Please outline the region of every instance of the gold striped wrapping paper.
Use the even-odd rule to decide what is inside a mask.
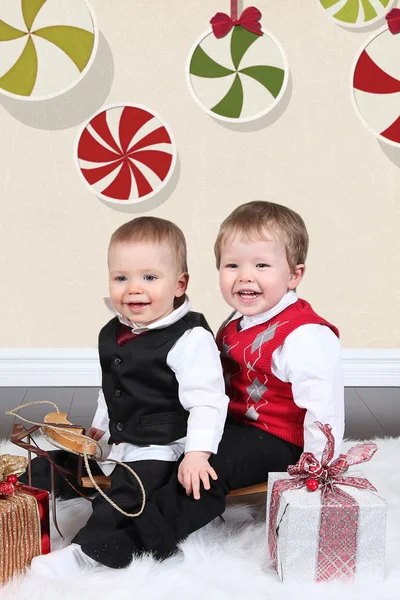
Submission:
[[[33,557],[41,554],[41,529],[38,502],[34,496],[16,491],[14,496],[0,499],[0,585],[4,585],[11,577],[24,571],[25,566],[30,564]]]

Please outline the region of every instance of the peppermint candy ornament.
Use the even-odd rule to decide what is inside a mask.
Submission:
[[[105,108],[91,118],[78,136],[75,154],[78,171],[87,187],[100,198],[118,204],[132,204],[147,200],[160,191],[168,182],[173,172],[176,161],[176,147],[171,133],[167,125],[149,109],[138,105],[114,105]]]
[[[400,146],[400,9],[393,9],[387,16],[389,28],[385,26],[364,45],[356,61],[351,80],[351,87],[352,97],[356,112],[365,126],[377,137],[382,141],[394,146]]]
[[[203,34],[190,53],[186,68],[188,86],[192,96],[199,106],[210,115],[220,120],[238,123],[252,121],[266,114],[274,108],[281,99],[287,86],[289,71],[285,54],[279,43],[273,36],[262,29],[259,21],[261,17],[260,11],[253,7],[246,8],[238,20],[237,15],[237,0],[231,0],[231,16],[219,12],[211,19],[212,29]]]
[[[319,4],[324,8],[327,15],[333,19],[337,23],[347,27],[356,28],[361,28],[372,24],[382,19],[389,9],[394,4],[395,0],[318,0]]]
[[[98,34],[93,13],[84,0],[0,0],[0,93],[23,100],[42,100],[54,98],[72,88],[81,80],[93,63],[97,48]]]

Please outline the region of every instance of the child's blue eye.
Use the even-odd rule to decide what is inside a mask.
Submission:
[[[255,266],[258,268],[264,268],[269,267],[269,265],[264,263],[259,263]]]
[[[115,279],[115,281],[117,281],[121,282],[126,281],[126,277],[124,276],[117,276]]]
[[[156,276],[148,274],[144,276],[144,279],[147,281],[153,281],[157,279]]]
[[[225,266],[228,268],[234,269],[238,267],[238,265],[234,263],[230,263]]]

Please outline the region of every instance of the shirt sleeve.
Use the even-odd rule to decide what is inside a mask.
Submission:
[[[92,422],[91,426],[104,431],[108,431],[109,421],[108,412],[104,396],[102,389],[99,390],[97,405],[98,403],[97,409]]]
[[[218,349],[211,333],[202,327],[196,327],[184,333],[175,344],[167,356],[167,363],[174,372],[178,381],[179,399],[182,405],[189,413],[185,452],[192,451],[205,451],[216,453],[222,434],[227,412],[228,398],[225,393],[225,386]]]
[[[344,432],[344,389],[339,340],[329,327],[317,324],[307,324],[299,327],[290,334],[282,345],[272,355],[272,368],[273,374],[283,381],[291,382],[294,402],[297,406],[306,410],[304,422],[304,451],[313,453],[317,459],[321,458],[326,441],[325,436],[313,422],[317,421],[331,425],[335,441],[335,457],[339,456]]]

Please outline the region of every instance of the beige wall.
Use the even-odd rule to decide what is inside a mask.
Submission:
[[[229,310],[220,297],[212,249],[219,222],[238,204],[255,199],[277,200],[300,212],[308,225],[311,241],[307,275],[298,292],[312,303],[315,309],[340,327],[343,347],[397,347],[400,339],[400,284],[399,253],[400,184],[399,153],[380,145],[358,120],[349,98],[349,72],[360,45],[372,33],[347,31],[330,22],[315,0],[256,0],[263,15],[263,26],[277,37],[287,53],[292,80],[284,112],[272,124],[254,131],[238,131],[218,123],[201,111],[191,98],[186,85],[184,67],[188,52],[216,10],[229,10],[229,0],[210,2],[174,0],[163,1],[91,0],[103,38],[95,79],[54,106],[22,108],[0,99],[0,248],[1,252],[0,337],[1,347],[96,347],[98,329],[110,317],[101,300],[107,292],[106,251],[109,236],[116,227],[137,214],[149,214],[175,220],[183,229],[188,239],[191,279],[189,291],[195,309],[203,311],[215,329]],[[145,104],[164,117],[175,135],[180,157],[179,169],[170,186],[171,195],[122,211],[102,202],[85,189],[75,170],[72,150],[80,124],[102,105],[121,101]],[[46,123],[59,128],[64,110],[67,129],[44,130]]]

